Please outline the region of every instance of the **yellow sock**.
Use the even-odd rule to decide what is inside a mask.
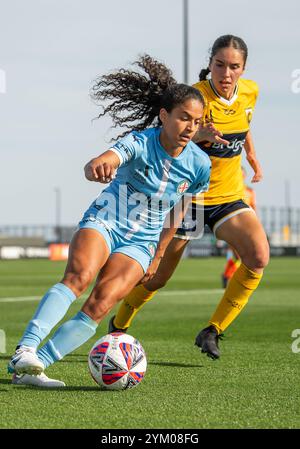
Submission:
[[[210,320],[209,323],[216,327],[216,328],[219,333],[225,330],[238,315],[247,303],[250,296],[257,288],[262,277],[262,274],[259,274],[249,269],[242,263],[231,279],[217,308]]]
[[[149,291],[141,284],[134,288],[129,295],[124,298],[114,319],[113,324],[119,329],[124,329],[130,327],[132,321],[134,317],[137,313],[149,300],[153,298],[157,291]]]

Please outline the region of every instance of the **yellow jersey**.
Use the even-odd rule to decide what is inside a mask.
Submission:
[[[230,142],[228,146],[218,143],[213,143],[205,141],[198,143],[199,147],[207,153],[211,160],[212,166],[210,184],[208,192],[196,197],[195,202],[199,204],[212,205],[221,204],[245,198],[245,192],[243,176],[241,166],[242,150],[244,146],[246,135],[249,129],[250,123],[258,94],[258,86],[254,81],[242,79],[239,79],[232,98],[227,100],[219,95],[210,80],[200,81],[192,86],[196,88],[202,93],[206,102],[204,117],[204,122],[213,122],[216,128],[223,133],[223,138]]]

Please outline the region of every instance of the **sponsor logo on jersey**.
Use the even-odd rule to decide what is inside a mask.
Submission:
[[[233,109],[224,109],[223,111],[225,115],[234,115],[237,111]]]
[[[226,145],[219,143],[214,143],[212,146],[212,148],[217,149],[226,149],[230,150],[235,153],[237,152],[241,152],[243,148],[245,141],[245,139],[239,139],[237,138],[233,140],[227,145]]]
[[[199,146],[204,151],[210,156],[229,158],[237,156],[241,153],[244,146],[247,131],[243,131],[245,132],[228,134],[224,133],[223,135],[223,139],[228,140],[230,144],[226,145],[219,143],[213,143],[207,142],[203,143],[201,142]]]

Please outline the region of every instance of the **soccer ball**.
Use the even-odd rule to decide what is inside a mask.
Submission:
[[[141,382],[144,377],[146,371],[147,363],[145,352],[141,344],[133,336],[119,332],[114,332],[104,336],[96,342],[90,351],[88,358],[88,364],[91,375],[95,381],[101,388],[111,390],[122,390],[135,387]]]

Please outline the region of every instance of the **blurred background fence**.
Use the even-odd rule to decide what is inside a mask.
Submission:
[[[28,257],[52,258],[53,260],[66,258],[68,245],[77,226],[31,225],[0,225],[0,258],[5,259],[10,259]],[[300,256],[300,208],[268,207],[258,207],[258,213],[261,221],[267,233],[271,249],[271,255],[276,256],[293,255]],[[191,241],[185,252],[185,257],[194,257],[217,256],[225,254],[225,242],[217,241],[209,229],[206,229],[204,235],[201,239]]]

